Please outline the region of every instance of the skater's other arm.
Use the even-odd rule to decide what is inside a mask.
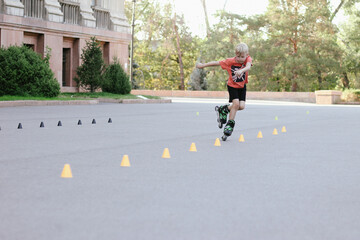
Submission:
[[[214,66],[220,66],[220,65],[219,61],[211,61],[213,62],[203,63],[198,63],[197,62],[196,67],[200,69],[207,67]]]
[[[252,65],[249,61],[246,65],[246,67],[238,70],[233,73],[237,76],[240,76],[244,73],[250,70],[250,69]]]

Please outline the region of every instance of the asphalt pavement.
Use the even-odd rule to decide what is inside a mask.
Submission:
[[[360,238],[360,136],[360,106],[322,106],[312,104],[257,101],[248,101],[245,110],[237,113],[234,134],[219,146],[214,146],[216,138],[221,138],[223,132],[217,126],[214,108],[216,104],[225,103],[220,99],[186,99],[174,98],[173,103],[161,104],[109,104],[70,106],[40,106],[0,108],[0,239],[8,240],[113,239],[158,239],[162,240],[203,239],[233,239],[260,240],[297,239],[356,240]],[[72,178],[61,178],[65,163],[71,166]],[[124,154],[129,157],[130,167],[120,167]],[[169,148],[170,158],[161,158],[165,148]],[[188,151],[193,142],[196,146],[197,152]],[[245,141],[239,142],[241,133]],[[23,129],[17,129],[20,122]],[[257,137],[261,131],[263,138]],[[279,132],[273,136],[274,129]],[[280,132],[285,126],[286,132]],[[45,127],[40,128],[41,121]]]

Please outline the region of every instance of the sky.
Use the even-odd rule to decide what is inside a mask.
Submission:
[[[216,22],[213,16],[217,10],[222,10],[225,4],[225,10],[229,12],[241,15],[250,16],[263,13],[266,11],[268,4],[268,0],[206,0],[206,4],[209,20],[210,25]],[[192,33],[197,35],[201,37],[205,36],[206,32],[206,28],[203,8],[200,0],[156,0],[162,3],[170,2],[174,1],[177,13],[179,14],[183,14],[187,25]],[[337,15],[336,19],[334,19],[334,22],[337,23],[344,21],[344,16],[341,10]],[[330,0],[331,5],[334,10],[338,4],[339,4],[340,0]]]

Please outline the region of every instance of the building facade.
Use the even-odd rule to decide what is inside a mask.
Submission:
[[[129,52],[128,48],[131,38],[130,27],[125,16],[124,7],[124,0],[0,0],[0,46],[5,47],[25,44],[43,56],[45,56],[47,47],[51,49],[50,66],[60,84],[62,92],[74,92],[78,91],[76,83],[73,79],[76,73],[77,67],[81,65],[81,54],[87,40],[94,36],[99,40],[102,50],[104,60],[106,64],[110,64],[115,56],[127,71],[128,66]]]

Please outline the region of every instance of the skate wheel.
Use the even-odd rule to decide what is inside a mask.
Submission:
[[[226,141],[227,140],[227,136],[225,135],[223,135],[222,138],[223,141]]]
[[[220,120],[218,123],[218,127],[221,129],[223,125]]]

